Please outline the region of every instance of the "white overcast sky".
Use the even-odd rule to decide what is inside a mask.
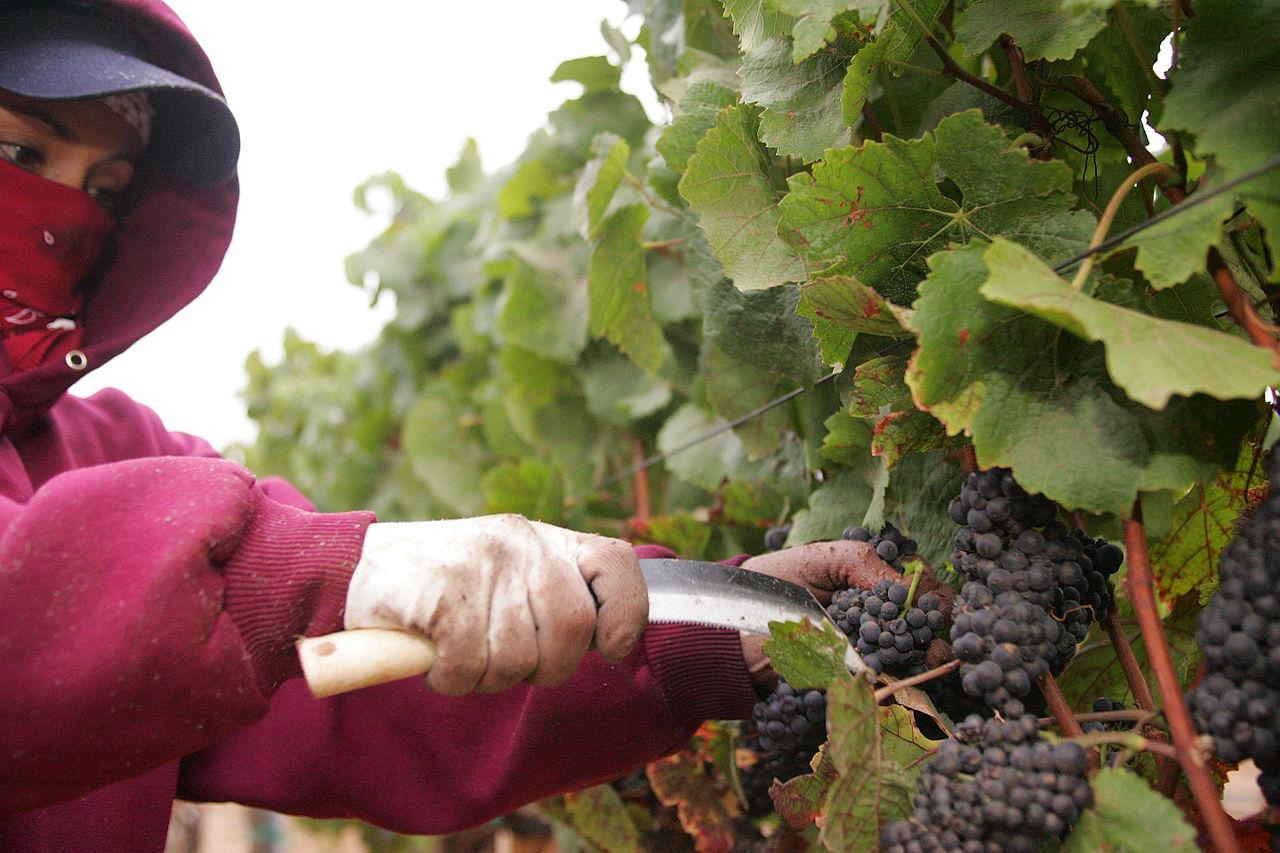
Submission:
[[[416,188],[438,199],[444,192],[444,169],[454,162],[467,137],[475,137],[488,172],[513,160],[549,111],[581,90],[576,84],[547,82],[562,59],[609,52],[599,30],[602,19],[622,25],[627,5],[620,0],[470,0],[464,3],[396,0],[365,0],[358,4],[279,2],[256,0],[168,0],[210,55],[241,129],[243,148],[240,164],[242,192],[237,229],[223,268],[205,293],[169,323],[72,388],[79,395],[112,385],[157,410],[170,428],[195,433],[222,447],[233,440],[251,440],[256,431],[236,393],[244,386],[243,362],[248,352],[261,347],[274,363],[287,325],[327,347],[352,349],[372,339],[388,316],[390,304],[370,310],[366,293],[346,283],[342,261],[382,229],[384,220],[358,212],[351,203],[352,190],[371,175],[397,170]],[[640,54],[624,79],[624,88],[638,95],[656,113]]]

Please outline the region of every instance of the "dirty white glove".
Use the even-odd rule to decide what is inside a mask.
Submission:
[[[348,590],[345,615],[346,628],[399,628],[423,634],[435,643],[439,657],[426,677],[427,687],[445,695],[498,691],[524,680],[540,685],[562,684],[575,672],[584,654],[593,646],[608,660],[621,660],[637,642],[647,622],[647,593],[634,551],[623,541],[568,530],[510,514],[451,520],[371,524]]]

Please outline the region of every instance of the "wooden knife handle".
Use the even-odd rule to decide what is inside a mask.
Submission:
[[[343,631],[323,636],[303,639],[296,644],[305,680],[315,698],[323,698],[366,687],[424,674],[429,671],[436,659],[436,649],[431,641],[417,634],[398,630],[369,628]]]

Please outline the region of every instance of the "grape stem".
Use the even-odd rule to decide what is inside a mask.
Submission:
[[[647,529],[651,516],[650,486],[647,468],[640,468],[633,480],[633,517],[637,523]],[[629,435],[632,452],[633,464],[638,463],[645,458],[645,450],[642,440],[634,435]]]
[[[899,690],[925,683],[946,675],[959,668],[962,663],[958,660],[953,660],[927,671],[894,682],[876,690],[874,694],[874,701],[878,704],[891,696]]]
[[[904,609],[909,609],[912,607],[917,589],[924,570],[924,561],[921,559],[913,562],[913,574],[912,579],[904,605]]]
[[[1197,746],[1197,737],[1182,690],[1173,667],[1169,645],[1162,626],[1156,599],[1154,581],[1140,503],[1135,502],[1131,517],[1123,520],[1124,536],[1129,568],[1126,579],[1126,591],[1134,607],[1147,651],[1148,659],[1155,674],[1177,759],[1187,777],[1198,808],[1203,818],[1214,847],[1220,853],[1242,853],[1213,781],[1202,761]]]
[[[1085,735],[1073,738],[1074,742],[1087,749],[1103,745],[1113,744],[1129,748],[1151,752],[1158,756],[1163,756],[1177,760],[1178,755],[1177,751],[1171,744],[1149,739],[1133,733],[1108,733],[1104,732]]]
[[[1071,709],[1054,677],[1050,674],[1046,674],[1037,681],[1057,724],[1069,737],[1076,738],[1084,737],[1084,733],[1075,715]],[[1099,767],[1099,758],[1096,750],[1089,750],[1089,757],[1091,772],[1096,772]]]
[[[1121,710],[1119,711],[1091,712],[1075,714],[1075,719],[1079,722],[1131,722],[1139,725],[1143,725],[1160,716],[1159,712],[1139,710]],[[1056,724],[1056,719],[1051,716],[1038,720],[1042,726]]]

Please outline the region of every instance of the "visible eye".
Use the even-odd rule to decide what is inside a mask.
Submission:
[[[20,143],[8,142],[0,142],[0,156],[12,163],[27,171],[35,172],[43,165],[44,159],[43,154],[35,147]]]
[[[122,191],[113,187],[103,186],[90,186],[85,190],[89,195],[97,201],[99,205],[109,212],[113,210],[118,203],[122,195]]]

